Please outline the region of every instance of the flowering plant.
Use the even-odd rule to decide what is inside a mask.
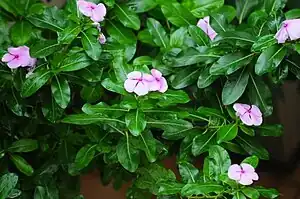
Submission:
[[[285,0],[239,0],[233,1],[215,0],[68,0],[65,8],[48,7],[36,0],[0,0],[0,7],[0,96],[0,199],[9,198],[47,198],[56,199],[81,198],[79,187],[79,176],[96,168],[100,170],[103,184],[112,182],[117,190],[125,182],[131,182],[132,186],[128,189],[127,198],[138,199],[151,198],[154,193],[159,199],[236,198],[277,198],[277,190],[248,185],[260,179],[255,170],[260,159],[269,160],[269,153],[259,142],[259,136],[281,136],[282,130],[281,125],[265,123],[264,118],[272,115],[272,88],[285,80],[289,74],[293,78],[300,78],[300,48],[299,9],[287,10]],[[180,176],[176,177],[174,172],[163,167],[161,162],[175,153]],[[250,156],[241,162],[231,162],[229,153]],[[205,157],[201,171],[194,165],[199,156]]]

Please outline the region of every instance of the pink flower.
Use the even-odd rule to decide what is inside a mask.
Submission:
[[[134,71],[130,73],[127,76],[128,79],[124,82],[124,87],[126,91],[130,93],[134,92],[135,93],[139,96],[142,96],[148,94],[149,90],[149,82],[155,81],[153,76],[148,74],[143,74],[142,72],[136,71]]]
[[[228,173],[228,177],[233,180],[235,180],[239,183],[243,185],[251,185],[253,182],[253,180],[257,181],[259,179],[258,175],[255,171],[255,169],[249,164],[243,163],[240,165],[234,164],[229,167]]]
[[[161,72],[155,69],[153,69],[152,68],[151,73],[154,78],[155,79],[151,82],[150,82],[149,86],[149,90],[152,91],[158,91],[162,93],[166,92],[168,88],[168,85],[166,79],[163,77]]]
[[[106,38],[104,34],[102,33],[100,33],[98,39],[98,40],[100,43],[101,44],[105,44],[106,42]]]
[[[197,24],[197,26],[201,28],[209,37],[212,41],[217,35],[217,33],[215,31],[210,25],[209,20],[210,22],[210,18],[208,15],[207,17],[203,17],[205,18],[199,20]]]
[[[278,43],[285,43],[285,42],[288,38],[291,40],[296,40],[300,38],[300,19],[292,19],[290,20],[285,20],[282,25],[280,29],[275,36],[275,37],[278,41]]]
[[[36,59],[30,57],[29,48],[26,46],[19,46],[21,47],[13,48],[8,48],[8,53],[6,54],[2,57],[2,62],[7,62],[8,67],[14,69],[20,67],[24,67],[29,66],[31,67],[35,65],[36,61]]]
[[[236,111],[236,115],[239,116],[242,122],[247,125],[250,126],[254,125],[257,126],[261,125],[263,121],[262,116],[262,114],[260,110],[257,106],[253,105],[250,105],[237,103],[233,105],[234,110]]]
[[[78,4],[79,11],[84,15],[91,18],[92,21],[96,22],[100,22],[104,20],[104,16],[106,15],[106,8],[104,4],[100,3],[97,6],[95,3],[86,1],[84,0],[78,0],[77,4]]]

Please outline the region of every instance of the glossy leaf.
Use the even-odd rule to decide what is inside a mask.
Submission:
[[[255,168],[258,166],[259,160],[257,156],[252,156],[245,158],[242,162],[242,163],[246,163],[249,164]]]
[[[125,119],[126,126],[127,126],[132,135],[137,136],[141,134],[144,130],[146,127],[147,122],[146,121],[145,115],[141,110],[137,109],[133,111],[130,111],[132,112],[126,114]]]
[[[58,72],[65,71],[67,71],[66,72],[79,70],[91,65],[92,63],[91,59],[85,54],[83,53],[76,53],[71,55],[62,61],[62,62],[57,70]]]
[[[240,25],[242,22],[253,9],[257,5],[259,1],[257,0],[236,0],[237,16],[237,17],[239,20]]]
[[[183,68],[185,69],[178,71],[176,74],[175,73],[171,82],[173,88],[177,89],[181,89],[186,87],[192,84],[196,81],[199,76],[201,68],[187,67],[189,68]]]
[[[15,187],[18,181],[18,176],[16,174],[12,173],[8,173],[3,175],[2,175],[0,179],[0,199],[6,199],[10,193]]]
[[[148,30],[149,32],[152,36],[154,43],[158,46],[165,48],[169,45],[169,38],[166,32],[161,24],[156,20],[152,18],[148,18],[147,23]]]
[[[75,164],[78,169],[82,169],[89,165],[89,163],[93,160],[95,153],[95,145],[88,144],[88,145],[83,146],[78,152],[75,159]]]
[[[204,183],[202,184],[199,183],[195,184],[187,184],[182,188],[181,193],[182,196],[187,196],[185,197],[196,195],[205,195],[211,193],[220,193],[224,190],[223,186],[216,183]]]
[[[220,128],[217,134],[217,139],[219,144],[220,143],[224,141],[230,141],[234,139],[237,135],[238,131],[238,128],[236,124],[228,124],[230,125],[225,125]]]
[[[205,68],[201,71],[199,76],[198,79],[197,84],[198,88],[205,88],[211,85],[215,80],[219,78],[219,76],[214,75],[210,74],[210,68],[206,67],[208,68]]]
[[[46,40],[48,41],[39,42],[34,45],[30,50],[31,56],[36,58],[40,58],[48,56],[61,49],[61,45],[56,42],[58,41],[52,40]]]
[[[61,108],[65,109],[68,105],[70,101],[71,97],[71,92],[68,81],[67,80],[63,78],[58,76],[54,76],[51,86],[51,88],[52,94],[56,102]]]
[[[58,42],[62,44],[70,44],[79,34],[81,30],[81,27],[77,24],[70,24],[69,26],[62,31],[60,32],[58,32]]]
[[[25,44],[30,40],[32,32],[32,25],[26,21],[22,21],[15,23],[11,28],[10,33],[10,37],[12,41],[13,41],[16,46],[21,46]]]
[[[31,165],[22,157],[18,155],[12,154],[11,153],[10,158],[15,165],[18,169],[20,171],[26,175],[27,176],[32,176],[34,172],[34,171]]]
[[[13,142],[11,146],[8,149],[9,152],[30,152],[36,150],[38,148],[38,144],[37,140],[29,139],[20,139],[20,140]]]
[[[115,4],[115,7],[114,12],[116,16],[122,24],[126,27],[127,27],[131,28],[135,30],[139,30],[140,28],[140,23],[141,23],[139,18],[137,14],[131,10],[130,10],[128,6],[124,5],[121,5]]]
[[[96,37],[97,36],[95,36],[88,32],[82,32],[81,37],[81,39],[82,45],[85,51],[89,57],[96,61],[100,59],[101,53],[102,51],[100,43]]]
[[[187,162],[184,162],[180,163],[178,167],[179,167],[179,171],[183,182],[186,183],[194,183],[199,179],[200,173],[199,175],[199,170],[193,165]]]

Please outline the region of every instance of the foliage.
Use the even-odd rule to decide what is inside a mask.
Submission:
[[[272,89],[288,78],[300,78],[300,43],[296,41],[278,44],[274,36],[285,18],[296,18],[300,16],[300,10],[286,10],[284,0],[238,0],[234,2],[221,0],[164,0],[91,0],[96,3],[103,2],[109,11],[101,25],[101,30],[107,38],[105,45],[98,42],[99,31],[88,17],[83,16],[77,9],[76,0],[69,0],[65,8],[47,7],[37,0],[0,0],[0,57],[5,54],[8,47],[25,45],[29,47],[31,56],[38,59],[36,67],[29,72],[25,68],[9,69],[5,63],[0,62],[0,177],[0,199],[9,198],[35,199],[44,198],[81,198],[79,190],[79,176],[97,168],[104,174],[100,177],[104,185],[113,182],[115,188],[119,188],[123,182],[134,181],[127,193],[128,198],[151,198],[151,194],[157,195],[159,199],[188,198],[275,198],[279,195],[276,190],[259,187],[244,187],[228,178],[227,171],[231,163],[228,152],[251,156],[244,161],[256,167],[259,159],[269,160],[269,153],[259,142],[259,136],[280,136],[283,130],[279,124],[264,124],[258,127],[244,125],[235,114],[232,105],[236,102],[258,105],[265,118],[273,114]],[[168,81],[169,89],[166,93],[152,92],[144,96],[139,96],[126,92],[123,85],[128,73],[135,71],[149,72],[153,68],[161,71]],[[197,20],[209,15],[212,28],[219,34],[212,42],[197,25]],[[176,178],[174,172],[164,168],[160,162],[176,153],[180,177]],[[204,157],[203,168],[199,169],[194,166],[199,156]]]

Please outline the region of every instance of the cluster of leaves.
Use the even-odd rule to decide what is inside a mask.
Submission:
[[[37,66],[32,73],[27,74],[26,68],[11,70],[0,61],[0,171],[2,175],[0,182],[0,198],[79,198],[79,175],[97,167],[103,174],[100,178],[105,185],[113,181],[115,188],[119,188],[123,182],[136,179],[128,193],[128,198],[144,198],[151,193],[163,198],[189,197],[197,195],[208,197],[242,197],[258,198],[260,193],[263,197],[275,198],[277,193],[260,188],[243,188],[228,180],[225,175],[231,160],[225,150],[245,155],[249,154],[266,161],[269,157],[268,151],[258,143],[258,136],[281,136],[282,126],[266,124],[259,127],[247,127],[240,122],[232,109],[232,104],[238,101],[259,106],[265,118],[273,113],[271,89],[289,76],[300,79],[300,44],[293,41],[279,46],[274,36],[284,19],[300,17],[300,11],[296,9],[285,12],[285,0],[238,0],[234,2],[221,0],[141,0],[89,0],[96,3],[103,2],[109,11],[100,28],[107,37],[107,44],[101,45],[97,39],[99,32],[90,19],[81,15],[77,9],[76,0],[69,0],[63,9],[48,7],[36,0],[0,0],[0,56],[4,54],[9,46],[29,45],[31,57],[38,58]],[[159,69],[168,80],[169,88],[165,93],[152,92],[148,95],[138,97],[125,91],[123,85],[127,74],[135,70],[148,73],[151,68]],[[156,164],[175,153],[182,180],[176,183],[175,175]],[[209,16],[218,35],[212,42],[196,24],[197,19]],[[193,166],[194,160],[200,155],[207,156],[202,173]],[[166,181],[159,184],[161,178]]]

